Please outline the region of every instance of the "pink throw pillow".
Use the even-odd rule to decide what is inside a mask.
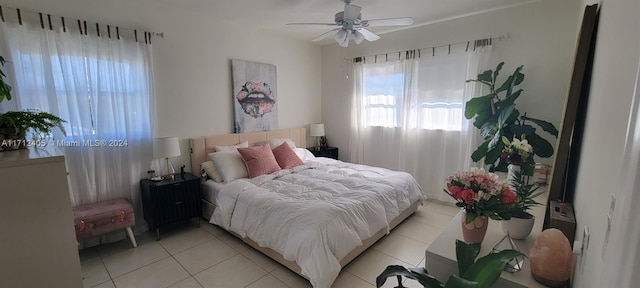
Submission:
[[[289,169],[304,164],[303,162],[296,154],[286,142],[273,149],[273,153],[278,164],[282,169]]]
[[[250,179],[264,174],[268,174],[281,169],[277,162],[271,149],[269,145],[263,146],[258,146],[246,148],[237,148],[237,149],[246,165]]]

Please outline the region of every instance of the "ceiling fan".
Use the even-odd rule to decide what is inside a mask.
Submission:
[[[353,0],[341,0],[345,3],[344,10],[335,14],[335,23],[288,23],[285,25],[312,25],[335,26],[340,26],[331,30],[313,39],[312,41],[319,41],[329,36],[335,31],[337,31],[334,37],[338,44],[343,47],[347,47],[351,37],[357,45],[365,39],[369,41],[376,41],[381,37],[364,28],[376,26],[401,26],[412,25],[414,21],[412,17],[361,20],[361,11],[362,7],[350,4]]]

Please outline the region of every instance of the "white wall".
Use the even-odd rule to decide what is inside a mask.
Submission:
[[[322,46],[322,116],[330,145],[340,147],[340,159],[349,160],[349,131],[352,83],[347,77],[349,65],[341,59],[381,53],[423,48],[509,34],[510,38],[495,44],[495,49],[492,55],[492,67],[503,61],[507,62],[501,74],[512,73],[517,66],[524,65],[525,80],[521,86],[525,91],[517,102],[519,110],[532,116],[552,122],[559,128],[571,75],[576,36],[579,1],[559,1],[547,0],[506,9],[382,35],[382,39],[370,43],[366,41],[356,46],[352,41],[347,49],[341,48],[336,44]],[[555,138],[549,137],[550,143],[555,143]],[[543,160],[550,163],[552,158]]]
[[[578,230],[575,237],[581,240],[583,227],[589,227],[591,236],[588,249],[584,255],[586,262],[583,272],[577,270],[574,287],[606,287],[607,279],[601,279],[603,267],[602,253],[607,225],[607,214],[612,193],[624,186],[620,183],[634,179],[621,179],[625,155],[623,155],[626,133],[636,77],[636,71],[640,57],[640,34],[633,30],[640,27],[640,20],[637,15],[640,11],[640,3],[636,0],[604,0],[602,4],[598,31],[593,73],[591,83],[585,130],[579,167],[574,205]],[[582,7],[598,1],[583,0]],[[637,225],[628,229],[640,229]],[[624,249],[627,247],[618,247],[615,249]]]
[[[320,73],[321,51],[319,46],[275,35],[267,35],[256,26],[240,27],[217,21],[204,11],[190,11],[166,4],[157,4],[163,1],[95,0],[0,0],[2,6],[52,14],[74,19],[80,19],[131,28],[146,29],[156,32],[164,32],[164,39],[154,38],[153,47],[157,115],[155,136],[177,136],[181,138],[182,156],[173,160],[175,168],[185,163],[190,168],[188,144],[186,138],[206,135],[232,133],[234,128],[230,58],[277,65],[278,87],[278,115],[280,128],[300,127],[321,121],[321,80]]]

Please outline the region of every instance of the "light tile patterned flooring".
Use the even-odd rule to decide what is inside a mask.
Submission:
[[[161,241],[156,241],[154,232],[149,232],[136,236],[138,247],[132,249],[127,239],[114,243],[86,249],[80,251],[84,287],[110,288],[141,287],[222,288],[294,288],[311,287],[308,281],[292,272],[283,266],[258,252],[223,230],[201,219],[201,224],[198,228],[193,221],[161,230]],[[397,264],[407,267],[424,266],[425,250],[459,210],[454,206],[428,201],[421,206],[418,211],[344,268],[334,283],[332,288],[375,288],[375,279],[387,265]],[[413,288],[421,287],[415,282],[406,279],[405,286]],[[395,279],[390,279],[383,287],[394,287]]]

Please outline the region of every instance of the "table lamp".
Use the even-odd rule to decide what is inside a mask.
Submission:
[[[310,127],[310,135],[315,137],[317,138],[316,145],[316,150],[320,150],[320,138],[321,136],[325,136],[324,125],[325,124],[320,123],[318,124],[311,124]]]
[[[169,158],[173,157],[177,157],[181,155],[178,137],[164,137],[160,138],[154,138],[153,143],[153,158],[165,158],[166,162],[166,169],[161,169],[161,173],[164,173],[163,176],[165,179],[172,180],[174,179],[174,170],[170,161]]]

